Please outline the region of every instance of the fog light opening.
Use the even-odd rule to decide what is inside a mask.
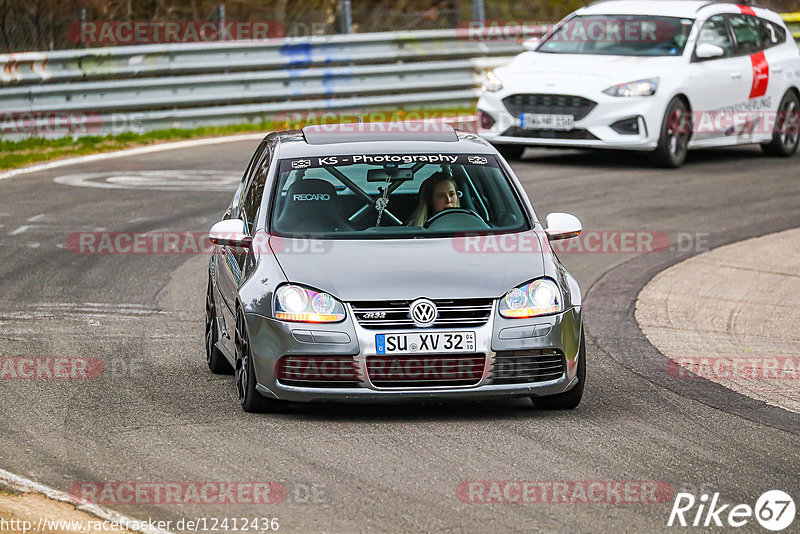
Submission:
[[[614,131],[622,135],[640,135],[640,117],[632,117],[618,121],[612,124],[611,127]]]
[[[485,112],[478,110],[477,114],[478,122],[480,128],[485,130],[489,130],[495,125],[496,121],[492,116]]]

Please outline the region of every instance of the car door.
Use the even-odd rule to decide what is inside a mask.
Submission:
[[[239,287],[245,274],[247,256],[249,251],[228,246],[217,247],[217,282],[224,305],[223,310],[223,320],[225,331],[232,332],[235,326],[236,301]],[[264,142],[254,158],[249,169],[249,175],[232,207],[230,217],[244,220],[247,234],[252,235],[258,210],[263,194],[266,176],[269,166],[271,151],[269,145]]]
[[[733,134],[732,123],[723,114],[732,112],[737,105],[747,100],[747,95],[741,96],[750,84],[749,78],[750,64],[747,58],[736,55],[733,37],[724,15],[714,15],[704,22],[700,29],[693,54],[687,91],[694,114],[694,143],[711,144]],[[722,57],[703,59],[697,58],[697,47],[703,44],[709,44],[721,47],[725,53]]]
[[[770,139],[774,122],[772,112],[778,111],[780,104],[794,77],[794,72],[800,63],[800,59],[794,42],[788,43],[788,32],[780,25],[760,17],[758,20],[766,62],[769,67],[769,77],[764,107],[770,113],[762,113],[759,122],[759,131],[763,140]]]
[[[776,98],[770,94],[775,92],[776,83],[770,81],[771,77],[771,67],[766,55],[763,28],[760,21],[750,9],[747,13],[731,15],[727,17],[734,39],[736,57],[745,58],[746,74],[743,78],[744,83],[740,89],[740,98],[742,102],[739,107],[742,115],[746,116],[747,120],[738,120],[735,124],[735,136],[740,143],[754,142],[763,137],[759,135],[759,119],[764,117],[766,113],[774,110],[778,105],[772,101]]]

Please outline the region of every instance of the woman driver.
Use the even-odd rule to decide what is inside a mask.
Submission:
[[[408,226],[424,226],[428,219],[440,212],[447,209],[460,207],[460,204],[455,182],[451,176],[445,172],[438,171],[425,180],[420,188],[419,199],[419,203],[408,222]]]

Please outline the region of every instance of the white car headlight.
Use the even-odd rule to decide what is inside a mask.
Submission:
[[[611,87],[603,91],[603,93],[611,96],[618,97],[652,96],[656,93],[659,83],[660,78],[651,78],[622,84]]]
[[[503,84],[499,77],[492,71],[488,71],[482,87],[483,92],[495,92],[499,91],[503,89]]]
[[[500,302],[499,311],[502,316],[508,318],[527,318],[556,313],[563,311],[563,302],[560,291],[556,283],[548,279],[541,279],[515,288],[508,292]]]
[[[285,321],[313,323],[340,322],[345,318],[345,312],[343,304],[327,293],[319,292],[293,285],[285,285],[278,288],[275,295],[274,318]]]

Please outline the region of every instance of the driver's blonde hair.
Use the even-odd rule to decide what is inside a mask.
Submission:
[[[419,202],[406,225],[409,226],[417,226],[422,227],[427,221],[432,210],[433,200],[433,193],[437,185],[444,182],[450,181],[457,190],[457,185],[454,179],[447,173],[443,171],[437,171],[424,181],[420,188],[419,195]],[[457,196],[456,203],[456,207],[460,207],[460,200]]]

